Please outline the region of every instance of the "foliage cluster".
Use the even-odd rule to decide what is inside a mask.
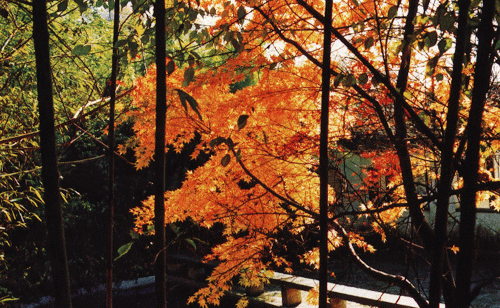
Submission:
[[[208,227],[215,222],[223,222],[227,242],[214,249],[208,258],[222,261],[209,280],[209,287],[201,290],[192,298],[202,305],[219,302],[220,297],[231,287],[232,279],[243,272],[250,277],[246,282],[257,283],[269,267],[283,267],[291,271],[289,262],[272,253],[278,231],[288,228],[298,237],[306,230],[317,230],[319,194],[318,162],[321,71],[327,69],[331,72],[329,142],[330,150],[329,233],[330,251],[341,245],[354,245],[369,251],[374,250],[357,231],[356,222],[365,220],[384,239],[406,215],[410,217],[421,245],[433,252],[436,272],[441,272],[441,251],[445,249],[446,215],[438,214],[435,233],[424,214],[425,207],[436,202],[446,213],[450,196],[467,199],[459,190],[473,191],[474,200],[462,202],[476,207],[475,191],[461,181],[472,173],[484,174],[484,184],[492,179],[483,161],[498,151],[498,105],[491,97],[480,107],[490,80],[477,81],[478,67],[476,56],[480,49],[473,38],[477,36],[488,51],[488,60],[496,57],[496,40],[480,26],[489,27],[488,11],[477,4],[428,2],[366,1],[335,1],[332,36],[334,52],[339,55],[329,63],[322,63],[324,2],[299,1],[276,1],[200,2],[199,6],[214,16],[215,23],[207,29],[210,36],[199,30],[198,36],[222,52],[227,45],[238,53],[211,69],[202,68],[193,62],[170,70],[166,85],[169,104],[166,138],[167,144],[179,150],[198,133],[202,140],[193,154],[210,153],[209,162],[189,173],[180,190],[165,193],[166,217],[172,222],[191,218]],[[135,147],[138,169],[146,166],[153,157],[153,123],[155,96],[155,67],[136,82],[132,103],[137,107],[129,113],[135,120]],[[154,222],[154,199],[150,196],[141,208],[134,209],[137,230]],[[441,279],[438,273],[431,301],[435,301],[442,285],[448,303],[453,303],[455,286],[452,278]],[[352,176],[346,165],[353,155],[370,161],[371,166]],[[489,199],[498,211],[498,199],[492,189],[486,188],[479,193],[477,201]],[[319,253],[316,247],[303,255],[304,262],[318,266]],[[238,91],[231,91],[231,84],[243,80],[247,76],[254,78],[253,84]],[[424,305],[413,286],[405,281],[400,285]],[[469,281],[468,290],[461,295],[462,305],[473,299]],[[358,136],[372,140],[370,144],[352,144]],[[458,251],[459,258],[467,259],[471,247],[461,243],[468,252]],[[478,156],[477,171],[465,162]],[[482,130],[473,131],[476,121],[483,123]],[[263,255],[274,256],[271,262],[264,262]],[[466,31],[465,45],[458,31]],[[490,63],[481,63],[486,70],[491,71]],[[186,105],[185,94],[190,98],[190,109]],[[452,59],[459,56],[460,63],[453,63]],[[480,140],[477,153],[474,144]]]
[[[39,120],[37,112],[35,62],[32,36],[32,16],[30,3],[1,1],[2,14],[0,18],[1,62],[0,81],[1,165],[0,231],[1,245],[0,273],[2,289],[0,297],[6,300],[11,292],[16,296],[31,294],[23,299],[34,299],[42,293],[47,293],[48,272],[49,268],[46,258],[45,226],[41,223],[45,217],[42,196],[44,192],[41,184],[38,128]],[[103,153],[102,146],[96,142],[104,129],[102,122],[107,115],[96,108],[93,116],[85,119],[80,116],[100,105],[105,105],[105,100],[101,99],[109,72],[106,62],[111,55],[109,22],[100,15],[97,8],[81,13],[75,3],[63,2],[50,3],[50,16],[51,46],[53,54],[52,76],[55,85],[54,90],[56,105],[57,141],[63,178],[70,175],[67,170],[81,169],[89,162],[98,162]],[[75,191],[73,186],[66,186],[60,191],[68,211],[66,223],[70,232],[77,231],[77,238],[84,238],[83,230],[91,231],[89,237],[96,236],[100,227],[92,223],[100,213],[98,202],[90,204]],[[75,264],[89,258],[77,252],[82,246],[71,250],[76,253],[71,256]],[[138,65],[127,66],[128,77],[134,69],[141,69]],[[76,227],[79,221],[89,223],[88,228]],[[73,264],[72,271],[81,274],[78,265]],[[102,169],[97,176],[102,178]],[[93,267],[86,263],[86,269]],[[85,194],[92,192],[81,190]],[[92,47],[89,51],[85,46]]]

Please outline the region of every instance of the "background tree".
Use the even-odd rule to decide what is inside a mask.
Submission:
[[[33,33],[37,70],[38,104],[39,104],[41,143],[42,169],[42,179],[44,187],[44,200],[47,217],[47,231],[50,244],[48,248],[51,255],[51,261],[56,302],[58,307],[72,307],[68,263],[66,253],[65,240],[59,191],[59,175],[57,164],[54,124],[54,113],[53,108],[51,68],[50,63],[49,34],[47,24],[46,0],[34,0],[33,5]]]
[[[111,57],[112,35],[112,25],[100,15],[107,16],[106,7],[89,6],[85,3],[60,1],[49,3],[49,15],[50,46],[54,52],[51,71],[54,84],[54,111],[56,126],[56,142],[61,180],[60,192],[63,198],[64,215],[63,220],[71,237],[80,239],[67,245],[71,271],[75,288],[89,287],[104,279],[104,245],[94,235],[106,231],[100,228],[105,222],[95,216],[103,210],[107,191],[97,178],[106,178],[107,163],[102,159],[108,135],[104,133],[108,117],[105,108],[109,99],[103,92],[110,73],[109,61]],[[43,188],[41,184],[40,169],[39,137],[36,98],[35,58],[31,36],[32,26],[31,22],[32,14],[30,2],[2,2],[1,29],[1,49],[0,99],[2,106],[0,114],[2,127],[0,144],[2,173],[0,179],[2,187],[2,215],[11,221],[7,224],[3,218],[0,230],[3,239],[0,250],[5,253],[1,269],[1,297],[10,293],[25,300],[31,300],[47,294],[47,281],[50,276],[45,265],[45,240],[41,237],[42,225],[38,219],[45,220],[45,212],[42,205]],[[119,46],[123,56],[121,60],[123,65],[120,92],[135,74],[140,74],[153,59],[147,40],[141,46],[135,25],[137,17],[129,15],[122,27],[123,36]],[[118,221],[131,221],[123,215],[134,198],[143,198],[128,195],[128,200],[120,196],[117,202],[121,208],[118,214]],[[118,243],[129,240],[129,226],[118,226]],[[127,107],[122,93],[118,93],[117,116]],[[126,123],[119,128],[118,140],[129,134]],[[121,158],[119,177],[131,172]],[[118,271],[118,279],[123,279],[123,275],[135,267],[128,266]],[[121,177],[116,186],[122,194],[125,186]],[[74,179],[89,179],[96,176],[85,184]],[[138,188],[126,190],[137,194]],[[142,172],[139,178],[143,178],[148,173]],[[26,277],[16,280],[12,277]]]
[[[323,59],[322,70],[321,95],[321,114],[320,125],[321,129],[320,136],[319,163],[320,191],[320,215],[319,219],[320,229],[320,249],[319,272],[319,307],[326,308],[328,304],[327,284],[328,282],[328,239],[329,225],[328,202],[329,160],[328,149],[329,151],[329,130],[330,80],[331,76],[329,64],[331,60],[331,39],[332,5],[332,1],[325,1],[325,18]]]
[[[109,203],[108,207],[109,215],[109,233],[108,237],[109,241],[109,248],[107,257],[106,278],[106,307],[110,308],[113,307],[113,266],[114,244],[114,213],[115,199],[114,195],[115,185],[115,155],[114,151],[115,147],[115,113],[116,91],[119,55],[117,44],[119,36],[120,18],[120,1],[114,1],[113,10],[114,14],[112,47],[113,51],[112,58],[112,66],[111,77],[107,85],[110,90],[109,122],[108,123],[109,136],[108,149],[108,167]],[[109,6],[111,9],[111,0]]]
[[[163,201],[163,197],[165,190],[165,127],[167,107],[166,86],[166,77],[167,73],[165,60],[166,58],[165,26],[166,28],[165,14],[165,0],[155,1],[154,13],[156,18],[155,37],[156,65],[157,69],[156,76],[156,81],[159,86],[156,89],[156,110],[155,115],[156,119],[155,132],[155,199],[154,212],[156,258],[155,267],[155,285],[156,307],[161,308],[166,308],[166,260],[165,215],[165,205]]]

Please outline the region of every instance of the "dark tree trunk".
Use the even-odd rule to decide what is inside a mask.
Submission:
[[[438,194],[436,207],[435,228],[435,235],[433,251],[433,257],[431,269],[429,289],[430,289],[430,299],[431,307],[438,307],[441,298],[442,276],[443,261],[445,257],[445,241],[447,237],[447,226],[449,199],[451,194],[452,182],[455,173],[455,169],[453,165],[454,149],[458,122],[459,102],[462,86],[462,72],[464,56],[466,44],[470,37],[467,30],[468,13],[470,4],[470,0],[463,0],[459,2],[459,15],[458,22],[457,39],[453,61],[452,81],[450,91],[450,96],[448,104],[447,122],[441,157],[441,168],[440,177],[438,185]],[[448,302],[453,296],[451,291],[444,291],[445,299]],[[453,287],[455,282],[449,281],[444,285]]]
[[[319,172],[320,180],[320,257],[319,280],[319,308],[326,308],[328,299],[327,297],[328,267],[328,188],[328,175],[329,155],[328,157],[329,113],[330,79],[331,43],[332,19],[332,0],[327,0],[325,4],[325,19],[323,60],[322,75],[322,86],[320,136],[320,168]]]
[[[405,103],[403,96],[395,96],[394,103],[395,141],[394,144],[399,160],[405,193],[407,199],[409,211],[413,226],[424,240],[424,245],[428,248],[433,241],[434,235],[427,222],[422,212],[418,198],[409,150],[407,140],[407,132],[406,113],[404,105]],[[403,47],[401,53],[401,62],[396,83],[396,89],[403,94],[407,87],[408,77],[410,70],[412,54],[411,37],[414,35],[415,29],[413,22],[418,12],[419,0],[410,0],[404,27]]]
[[[40,141],[42,165],[42,178],[44,189],[44,197],[49,245],[48,250],[50,257],[53,278],[54,292],[57,307],[72,307],[71,298],[69,272],[66,251],[59,187],[59,176],[57,162],[54,121],[54,109],[53,102],[49,44],[46,4],[46,0],[33,0],[33,33],[36,61],[39,117],[40,117]]]
[[[116,90],[116,86],[118,66],[118,48],[115,47],[118,40],[119,33],[120,11],[120,1],[114,1],[114,16],[113,39],[112,69],[110,81],[110,104],[109,111],[108,134],[109,139],[108,146],[108,184],[109,190],[108,203],[108,248],[106,270],[106,307],[109,308],[113,307],[113,262],[114,240],[114,208],[115,198],[114,194],[115,170],[114,152],[115,144],[115,112]]]
[[[475,252],[476,198],[480,153],[480,138],[482,131],[482,120],[486,97],[490,85],[490,81],[494,48],[494,38],[493,21],[495,9],[495,0],[485,0],[483,3],[481,22],[477,33],[478,41],[477,59],[474,76],[474,84],[467,128],[467,147],[465,160],[462,174],[464,181],[463,192],[461,196],[460,212],[459,245],[460,250],[458,254],[457,267],[457,277],[456,302],[452,307],[463,308],[469,307],[471,300],[471,281]]]
[[[157,308],[166,308],[166,276],[165,231],[165,208],[164,203],[165,181],[165,145],[166,105],[166,65],[165,18],[165,0],[156,0],[154,9],[156,20],[156,62],[157,70],[156,111],[155,155],[155,229],[155,243],[157,255],[156,259],[155,289]]]

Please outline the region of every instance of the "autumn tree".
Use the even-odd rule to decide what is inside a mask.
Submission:
[[[371,0],[360,2],[352,0],[334,2],[331,29],[324,2],[271,0],[267,1],[201,2],[196,13],[214,19],[214,25],[193,31],[198,43],[214,48],[222,55],[231,53],[222,63],[208,69],[194,60],[175,70],[166,80],[167,96],[171,103],[167,115],[166,144],[179,151],[197,135],[201,140],[192,156],[208,153],[211,157],[206,164],[189,173],[181,189],[164,193],[167,223],[191,218],[207,228],[218,222],[225,225],[226,242],[216,247],[207,258],[221,261],[208,280],[208,286],[191,297],[202,305],[218,302],[236,276],[244,286],[266,280],[267,270],[282,267],[292,272],[292,264],[277,253],[280,247],[277,234],[284,229],[297,236],[316,233],[320,221],[320,174],[329,175],[327,234],[329,251],[345,245],[360,266],[377,278],[397,285],[412,296],[421,307],[437,307],[442,293],[448,307],[468,307],[483,285],[472,287],[471,278],[474,250],[475,211],[478,200],[490,200],[497,210],[499,199],[490,192],[500,185],[492,180],[482,161],[498,149],[496,118],[498,107],[487,95],[493,81],[492,66],[496,58],[497,34],[494,20],[498,13],[492,2],[385,1]],[[366,251],[375,250],[358,231],[356,221],[365,221],[384,239],[394,233],[398,220],[409,217],[417,240],[431,255],[430,293],[428,299],[405,277],[375,271],[360,259],[354,246]],[[136,109],[130,114],[135,120],[137,168],[148,165],[153,156],[154,127],[150,124],[154,113],[156,70],[152,67],[146,76],[137,80],[133,98]],[[450,198],[460,199],[460,239],[458,245],[458,265],[455,272],[448,259],[449,244],[446,225]],[[328,151],[320,150],[320,123],[323,72],[329,72],[333,80],[328,87],[329,104]],[[137,230],[154,222],[153,197],[134,210]],[[313,246],[301,256],[304,262],[317,267],[324,252]],[[357,171],[358,177],[346,167],[353,156],[368,161],[372,167]],[[255,83],[236,91],[230,87],[248,77],[254,78]],[[436,221],[428,221],[424,208],[436,205]],[[321,162],[328,154],[328,166]],[[333,58],[323,55],[324,49]]]

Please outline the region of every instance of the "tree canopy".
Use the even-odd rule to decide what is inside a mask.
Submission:
[[[498,150],[497,103],[485,97],[494,77],[475,83],[480,69],[491,73],[496,52],[492,17],[486,14],[485,4],[460,2],[335,1],[332,29],[332,62],[322,64],[324,3],[298,0],[294,2],[274,1],[199,2],[215,24],[197,33],[198,39],[224,52],[228,49],[237,51],[216,67],[206,68],[193,62],[177,65],[167,80],[168,101],[166,144],[179,150],[197,135],[201,138],[192,157],[205,153],[211,154],[208,162],[190,173],[180,190],[165,192],[166,216],[169,223],[190,218],[207,227],[218,221],[224,224],[227,242],[215,248],[209,257],[222,261],[210,278],[211,285],[193,297],[201,304],[216,303],[233,278],[243,272],[243,284],[252,284],[261,279],[260,273],[274,266],[291,266],[288,262],[275,254],[276,234],[285,229],[296,235],[318,228],[319,189],[318,166],[321,71],[328,64],[333,78],[330,90],[329,160],[330,250],[350,242],[368,251],[374,250],[350,222],[368,216],[373,230],[384,237],[406,213],[424,246],[440,260],[445,256],[440,253],[447,245],[424,215],[424,207],[441,195],[445,201],[437,207],[448,209],[449,197],[457,194],[461,198],[462,178],[469,174],[486,174],[485,181],[496,187],[485,165],[479,163]],[[133,98],[136,136],[134,140],[138,168],[146,166],[152,158],[152,123],[155,81],[152,67],[146,76],[137,80]],[[134,211],[138,230],[153,222],[153,202],[152,197]],[[343,166],[353,154],[370,160],[371,166],[355,177]],[[442,284],[446,301],[454,297],[455,285],[451,277],[441,278],[441,269],[435,278],[439,290]],[[492,191],[478,187],[476,182],[472,192],[480,190],[477,200],[492,200],[492,206],[498,209],[498,199]],[[316,246],[302,256],[305,262],[315,264],[319,261]],[[472,300],[470,282],[463,292],[462,305]],[[253,81],[235,92],[231,87],[247,77]],[[466,157],[477,157],[476,170],[464,164]],[[484,124],[478,134],[473,135],[472,122]],[[477,63],[479,51],[485,52],[485,62]],[[379,190],[377,197],[368,198],[368,191]],[[471,138],[480,142],[481,146],[473,150]],[[411,293],[412,286],[402,286]],[[437,300],[431,296],[431,306]],[[475,110],[478,104],[486,107]]]

